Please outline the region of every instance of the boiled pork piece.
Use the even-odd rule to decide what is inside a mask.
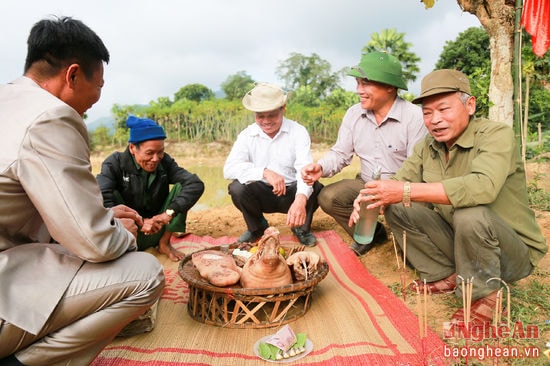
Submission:
[[[300,251],[295,253],[288,257],[286,261],[288,266],[292,268],[294,275],[297,281],[303,281],[312,278],[317,272],[317,268],[320,262],[320,258],[319,255],[313,252],[304,251]]]
[[[247,288],[272,288],[287,285],[292,283],[292,276],[289,268],[284,258],[279,252],[280,243],[279,236],[279,231],[273,227],[269,227],[265,231],[258,244],[258,249],[253,256],[249,258],[243,267],[240,282],[242,287]]]
[[[227,254],[214,250],[205,250],[192,254],[192,262],[199,272],[201,276],[209,281],[213,285],[223,287],[233,285],[239,282],[241,269],[236,264],[232,255]]]

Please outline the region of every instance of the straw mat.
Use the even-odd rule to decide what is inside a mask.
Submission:
[[[349,248],[333,230],[316,233],[318,243],[317,247],[305,249],[315,251],[327,261],[330,269],[327,277],[318,284],[313,294],[311,307],[305,315],[288,324],[296,332],[305,332],[313,344],[313,351],[294,363],[302,365],[446,365],[443,355],[443,342],[431,329],[423,339],[419,337],[418,318],[385,286],[370,274]],[[255,365],[270,364],[256,356],[253,350],[254,343],[262,337],[275,333],[280,327],[235,329],[204,324],[191,318],[187,312],[188,287],[178,274],[178,263],[170,262],[165,256],[157,255],[164,267],[166,276],[166,287],[159,303],[155,328],[151,332],[127,338],[117,338],[97,357],[91,366],[131,365],[146,366],[199,365]],[[187,253],[217,245],[233,243],[236,238],[226,237],[217,238],[199,237],[191,234],[173,243],[175,247]],[[292,236],[282,236],[282,242],[296,242]]]

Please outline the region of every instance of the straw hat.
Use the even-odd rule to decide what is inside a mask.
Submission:
[[[254,112],[264,112],[276,110],[286,104],[287,96],[279,86],[271,83],[258,83],[253,89],[246,93],[242,100],[243,106],[247,109]]]

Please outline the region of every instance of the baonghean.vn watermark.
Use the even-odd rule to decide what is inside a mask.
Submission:
[[[535,346],[493,346],[489,345],[473,346],[453,346],[445,345],[443,350],[445,358],[475,358],[481,361],[486,359],[497,358],[512,358],[516,359],[523,358],[539,358],[541,354],[540,349]]]
[[[443,351],[445,357],[458,358],[475,358],[479,360],[483,360],[489,358],[538,358],[542,355],[540,348],[536,346],[518,346],[504,345],[505,341],[516,340],[521,340],[526,341],[539,339],[539,327],[536,325],[525,324],[522,322],[518,321],[512,324],[503,323],[498,325],[494,325],[490,323],[476,324],[467,324],[463,322],[454,323],[446,322],[443,326],[443,335],[445,340],[454,340],[467,343],[465,345],[457,346],[445,345]],[[494,344],[478,344],[489,340]]]

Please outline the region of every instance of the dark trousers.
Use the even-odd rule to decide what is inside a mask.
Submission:
[[[296,183],[291,184],[286,186],[286,194],[282,196],[275,195],[272,191],[273,187],[262,181],[258,181],[247,184],[243,184],[235,180],[227,187],[233,203],[243,214],[248,230],[252,232],[265,228],[265,225],[263,213],[287,213],[295,198],[297,187]],[[307,201],[306,208],[306,221],[300,228],[305,231],[310,231],[314,212],[319,207],[317,197],[323,186],[321,183],[317,182],[313,186],[313,192]]]

